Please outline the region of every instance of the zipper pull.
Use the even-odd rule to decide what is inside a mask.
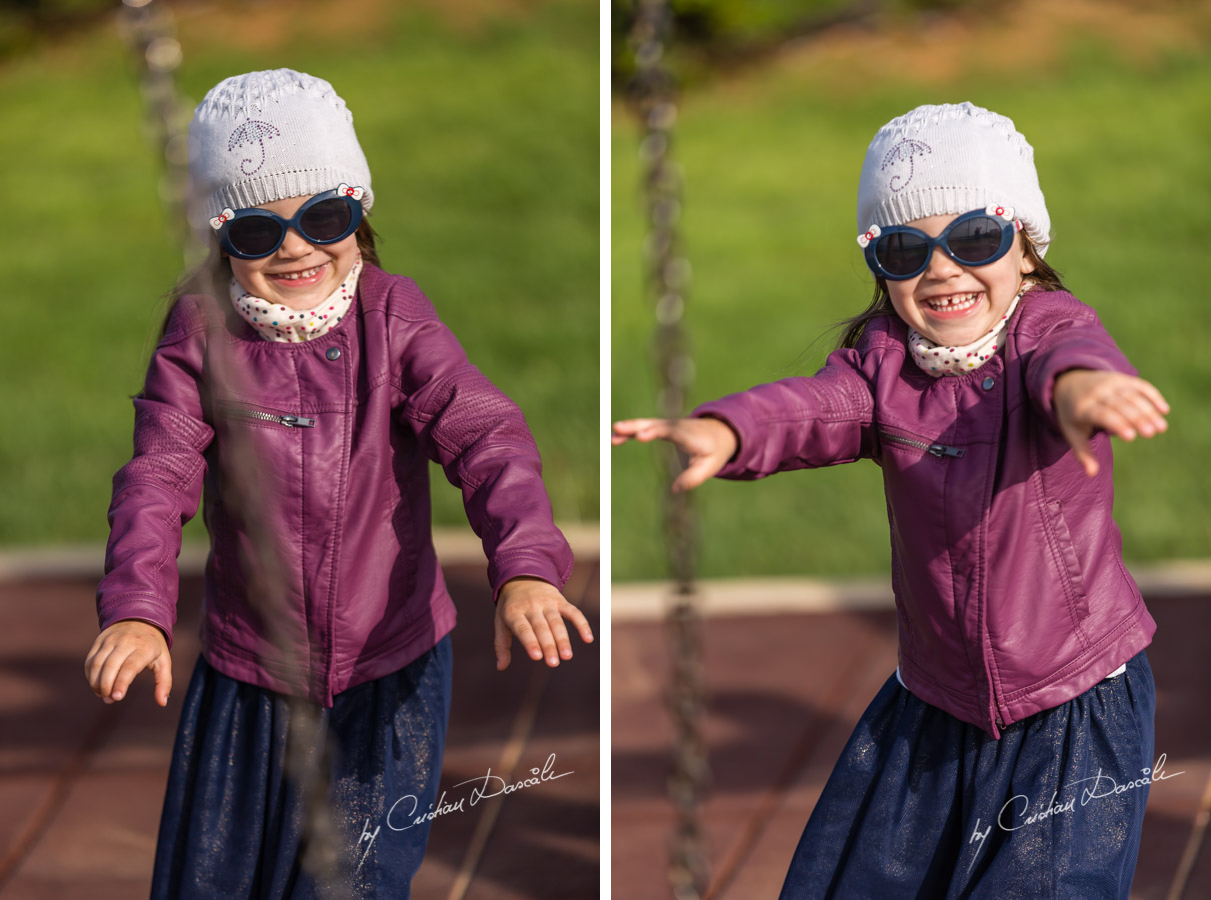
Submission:
[[[315,427],[315,419],[301,416],[291,415],[282,415],[278,420],[281,424],[290,427]]]
[[[941,457],[945,456],[949,457],[962,458],[965,454],[965,449],[936,443],[929,446],[928,452],[936,457]]]

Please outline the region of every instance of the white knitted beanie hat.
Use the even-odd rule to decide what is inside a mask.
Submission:
[[[195,111],[188,134],[189,216],[192,227],[204,233],[208,219],[226,208],[241,209],[286,198],[316,194],[345,184],[363,188],[362,206],[368,210],[373,203],[369,168],[354,131],[352,114],[327,81],[288,69],[255,72],[227,78],[210,90]]]
[[[868,148],[860,178],[857,207],[858,232],[866,232],[872,224],[884,227],[936,215],[955,215],[995,205],[1010,208],[1042,257],[1050,241],[1050,221],[1034,165],[1033,150],[1010,119],[967,102],[959,104],[923,105],[881,127]]]

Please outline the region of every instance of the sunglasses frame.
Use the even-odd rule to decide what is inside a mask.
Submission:
[[[334,189],[315,195],[302,204],[291,218],[286,219],[268,210],[256,207],[240,209],[230,213],[216,232],[220,248],[230,256],[243,260],[262,259],[275,253],[284,241],[288,230],[293,228],[306,242],[317,245],[327,245],[341,241],[353,234],[359,226],[364,216],[364,211],[360,198],[351,197],[351,192]],[[314,206],[330,199],[343,199],[350,208],[350,224],[343,233],[332,239],[320,240],[308,235],[301,225],[302,217]],[[260,254],[249,254],[241,251],[232,244],[229,237],[229,229],[238,220],[254,216],[272,219],[280,226],[281,232],[272,249]]]
[[[959,216],[946,226],[938,236],[932,237],[917,229],[907,226],[890,226],[880,229],[878,235],[866,244],[864,253],[867,264],[875,275],[891,281],[909,280],[922,274],[929,267],[935,248],[941,247],[948,257],[960,266],[977,267],[988,265],[1002,258],[1012,246],[1014,235],[1022,228],[1019,220],[1005,220],[1003,216],[997,216],[984,209],[977,209]],[[987,218],[1001,226],[1001,241],[999,247],[989,258],[976,262],[966,261],[956,256],[951,250],[947,242],[950,232],[959,225],[977,218]],[[910,233],[918,236],[926,242],[927,251],[919,268],[909,274],[894,274],[887,272],[877,258],[877,245],[884,237],[899,233]]]

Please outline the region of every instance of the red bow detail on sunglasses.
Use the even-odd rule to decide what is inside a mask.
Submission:
[[[336,189],[339,195],[343,195],[355,200],[361,200],[364,195],[364,189],[361,187],[352,187],[342,182]]]
[[[878,225],[872,224],[866,232],[857,237],[858,244],[863,248],[867,247],[869,243],[879,237],[882,232]]]
[[[210,225],[216,232],[220,229],[224,223],[231,220],[234,216],[233,210],[229,208],[224,208],[219,216],[213,217],[208,221]]]
[[[1014,221],[1014,211],[1013,207],[1009,207],[994,203],[989,205],[985,208],[985,212],[990,216],[999,217],[1010,222]]]

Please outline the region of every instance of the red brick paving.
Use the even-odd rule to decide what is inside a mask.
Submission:
[[[153,706],[149,680],[140,679],[127,701],[108,708],[97,703],[82,681],[82,659],[95,631],[91,582],[45,581],[0,585],[0,810],[0,897],[24,900],[145,897],[178,704],[196,654],[197,584],[185,586],[174,663],[177,688],[167,711]],[[704,627],[713,787],[703,811],[718,897],[740,900],[775,896],[803,823],[856,719],[894,665],[894,623],[890,612],[873,612],[710,618]],[[516,665],[502,675],[493,668],[488,594],[478,567],[455,568],[446,573],[462,617],[455,635],[456,685],[443,785],[495,772],[528,698],[537,705],[531,730],[523,734],[517,759],[521,773],[556,753],[557,768],[573,774],[505,798],[464,895],[475,900],[597,896],[597,647],[577,647],[576,661],[554,672]],[[1189,595],[1149,600],[1160,628],[1149,654],[1158,687],[1157,750],[1168,754],[1167,772],[1185,772],[1152,788],[1133,900],[1193,900],[1211,896],[1211,854],[1204,834],[1189,862],[1184,893],[1169,896],[1211,779],[1211,727],[1207,720],[1211,665],[1202,637],[1211,632],[1211,598]],[[664,870],[670,815],[663,795],[671,730],[662,703],[667,667],[663,627],[652,623],[616,623],[613,636],[613,896],[667,898]],[[435,822],[428,856],[413,886],[417,900],[447,897],[489,810],[485,805]],[[569,591],[597,624],[596,565],[581,566]]]
[[[91,694],[83,678],[83,658],[96,633],[93,581],[75,579],[0,583],[0,810],[0,896],[7,900],[128,900],[148,895],[157,827],[179,709],[198,650],[199,581],[184,581],[173,655],[174,690],[167,710],[154,706],[150,677],[140,675],[125,701],[106,707]],[[576,659],[550,672],[516,653],[506,673],[496,673],[492,648],[491,598],[481,566],[454,566],[445,573],[461,618],[454,634],[454,697],[443,772],[443,787],[503,770],[502,753],[516,732],[517,779],[556,753],[557,771],[573,773],[502,798],[498,818],[479,854],[464,896],[469,900],[596,897],[599,883],[598,834],[599,810],[598,690],[600,659],[596,644],[585,646],[574,637]],[[468,846],[491,804],[487,802],[433,822],[428,855],[413,885],[414,899],[447,898],[467,860]],[[597,627],[598,566],[592,559],[579,565],[566,592]],[[533,713],[530,728],[518,730],[517,716],[524,710]]]
[[[710,748],[712,786],[702,811],[713,875],[712,900],[749,900],[776,897],[804,823],[857,719],[895,666],[895,619],[892,611],[715,617],[704,621],[704,673],[709,700],[704,729]],[[1156,751],[1168,755],[1167,773],[1185,773],[1152,786],[1132,900],[1201,900],[1211,897],[1211,849],[1204,835],[1182,893],[1170,894],[1211,776],[1211,723],[1208,718],[1211,689],[1211,655],[1204,646],[1211,629],[1211,597],[1168,596],[1148,601],[1159,628],[1149,654],[1158,689]],[[671,730],[662,702],[668,668],[664,628],[659,623],[614,623],[612,638],[612,895],[637,900],[669,897],[665,872],[671,813],[664,797]]]

